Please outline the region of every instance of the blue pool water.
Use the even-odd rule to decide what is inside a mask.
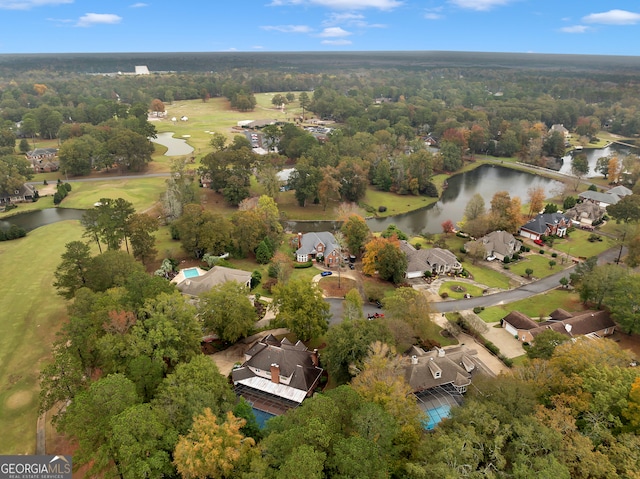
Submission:
[[[255,408],[252,408],[260,429],[263,429],[267,420],[271,419],[275,415],[260,410]]]
[[[450,416],[451,405],[443,405],[432,409],[427,409],[425,412],[429,415],[428,421],[423,421],[423,426],[428,430],[432,430],[441,420]]]
[[[191,278],[199,276],[199,273],[197,268],[187,268],[189,269],[185,269],[181,272],[183,272],[185,278]]]

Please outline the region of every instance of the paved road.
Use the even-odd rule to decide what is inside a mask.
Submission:
[[[439,312],[450,312],[455,311],[470,310],[476,307],[486,307],[505,304],[527,298],[553,289],[559,286],[559,280],[563,277],[568,277],[575,269],[575,265],[564,270],[537,281],[528,284],[512,290],[480,297],[476,297],[468,299],[448,301],[433,303],[434,309]],[[599,256],[598,263],[602,264],[615,262],[620,252],[620,247],[614,247],[604,252]]]

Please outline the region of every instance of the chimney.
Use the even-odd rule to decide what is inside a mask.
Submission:
[[[317,367],[319,366],[319,360],[318,353],[318,349],[314,349],[311,355],[311,359],[314,366]]]
[[[411,358],[411,364],[413,365],[417,365],[418,363],[418,359],[416,355],[412,355]]]
[[[276,384],[280,384],[280,372],[279,365],[276,363],[272,363],[270,368],[271,376],[271,381]]]
[[[302,232],[298,232],[298,247],[299,249],[302,245],[302,236],[303,236]]]
[[[567,333],[571,334],[572,326],[571,324],[565,324],[565,327],[564,325],[566,332],[567,330]]]

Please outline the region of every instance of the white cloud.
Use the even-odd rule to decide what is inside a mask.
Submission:
[[[435,20],[442,19],[443,17],[441,14],[430,12],[426,13],[425,12],[424,18],[428,20]]]
[[[264,50],[264,47],[261,45],[255,45],[250,48],[253,48],[255,50]]]
[[[270,26],[261,26],[260,28],[267,31],[276,31],[284,33],[308,33],[312,31],[310,27],[306,25],[274,25]]]
[[[615,25],[632,25],[640,22],[640,14],[623,10],[616,9],[605,12],[599,13],[593,13],[582,18],[582,21],[588,23],[606,24]]]
[[[352,35],[352,33],[345,30],[339,27],[330,27],[325,29],[317,36],[328,38],[340,37],[344,37]]]
[[[566,33],[584,33],[588,31],[589,27],[588,26],[580,25],[572,25],[574,26],[569,26],[560,28],[560,31]]]
[[[129,8],[142,8],[150,6],[148,5],[150,4],[139,2],[137,3],[136,3],[129,5]]]
[[[479,11],[487,11],[492,9],[495,7],[507,5],[514,2],[514,0],[449,0],[449,4],[450,3],[461,8]]]
[[[44,6],[57,6],[57,5],[73,3],[73,0],[0,0],[0,9],[15,10],[28,10],[32,8]]]
[[[274,0],[269,4],[273,6],[302,5],[307,5],[311,4],[339,10],[358,10],[372,8],[382,10],[390,10],[403,5],[404,1],[400,0]]]
[[[121,23],[122,17],[114,14],[108,14],[88,13],[79,18],[76,26],[81,27],[90,27],[94,25],[103,24],[116,24]]]
[[[327,45],[341,46],[342,45],[349,45],[353,43],[349,40],[345,39],[338,39],[334,40],[324,40],[320,43]]]
[[[364,15],[353,13],[342,13],[332,12],[327,19],[322,22],[322,26],[330,26],[342,24],[358,28],[386,28],[386,25],[380,24],[371,24],[366,21]]]

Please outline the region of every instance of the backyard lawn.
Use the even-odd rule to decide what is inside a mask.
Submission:
[[[570,312],[583,311],[585,308],[579,299],[577,294],[568,290],[558,289],[546,292],[542,295],[533,296],[519,301],[498,306],[489,307],[480,312],[479,315],[484,321],[489,323],[499,321],[511,311],[518,311],[535,318],[542,316],[547,316],[558,307]]]
[[[33,230],[23,239],[0,243],[0,269],[9,281],[5,282],[0,299],[0,374],[0,428],[3,432],[3,438],[0,442],[0,454],[34,454],[36,423],[38,412],[38,377],[41,367],[49,360],[51,348],[55,335],[66,316],[66,302],[55,291],[52,285],[54,278],[53,274],[59,262],[66,243],[81,239],[82,230],[77,222],[67,221]]]
[[[559,256],[555,258],[552,257],[548,250],[545,250],[545,254],[539,254],[537,249],[533,249],[524,258],[516,262],[508,264],[511,272],[520,276],[526,277],[526,273],[525,270],[529,268],[533,270],[532,277],[540,279],[558,272],[563,269],[562,260]],[[551,260],[556,261],[556,265],[552,268],[548,265]]]
[[[615,241],[608,237],[598,235],[597,231],[594,233],[579,229],[570,233],[569,238],[565,239],[556,239],[553,244],[553,249],[563,252],[570,256],[587,258],[598,255],[608,249],[616,245]],[[601,237],[602,241],[589,242],[588,239],[592,234],[595,234]]]
[[[447,293],[449,298],[458,299],[463,299],[465,296],[465,294],[469,294],[473,297],[483,296],[483,289],[477,286],[467,283],[463,282],[451,281],[447,281],[442,284],[439,290],[439,294]]]
[[[160,199],[160,193],[164,190],[166,178],[160,177],[153,177],[149,178],[109,179],[99,181],[83,182],[70,182],[72,190],[60,205],[63,207],[70,208],[89,209],[102,198],[122,198],[132,203],[137,212],[143,211],[153,206]]]
[[[473,276],[473,280],[479,283],[487,286],[491,288],[510,289],[510,280],[508,276],[492,269],[484,267],[479,263],[475,265],[464,261],[463,266]]]

